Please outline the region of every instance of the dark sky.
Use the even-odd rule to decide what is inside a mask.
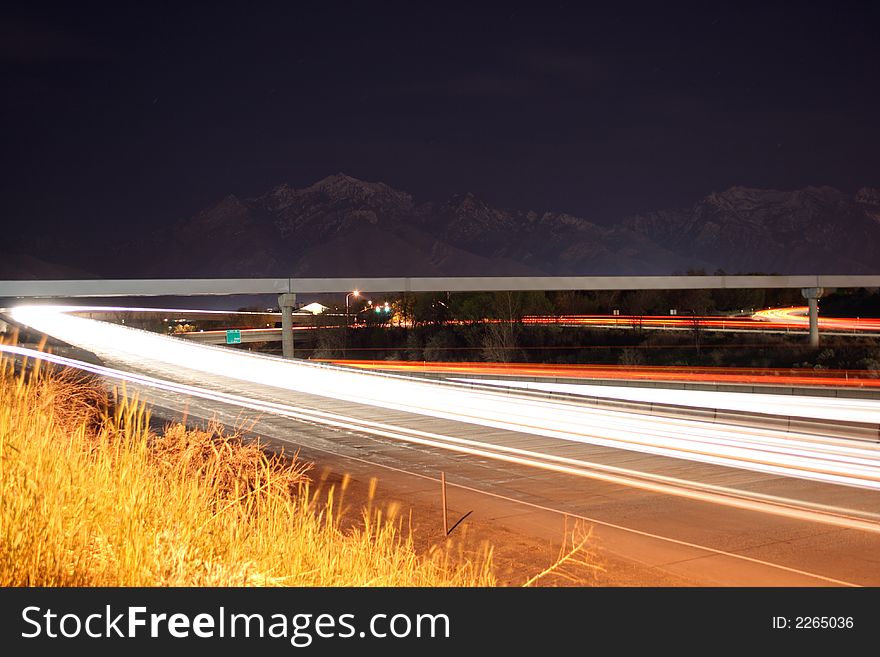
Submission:
[[[256,195],[284,181],[299,187],[338,171],[410,191],[420,200],[443,199],[455,192],[471,191],[502,207],[563,210],[605,222],[639,210],[690,204],[706,193],[735,185],[787,188],[826,183],[852,192],[862,185],[880,185],[880,28],[878,3],[606,3],[556,2],[472,4],[293,1],[278,3],[144,3],[140,6],[28,3],[0,8],[0,66],[3,81],[2,198],[4,219],[23,229],[117,226],[123,233],[145,223],[158,226],[191,214],[226,194]]]

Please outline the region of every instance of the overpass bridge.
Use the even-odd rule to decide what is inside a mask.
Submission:
[[[497,291],[628,290],[751,289],[800,289],[809,304],[810,344],[819,345],[818,314],[818,300],[826,289],[857,288],[880,288],[880,275],[737,275],[685,276],[543,276],[521,277],[439,277],[290,278],[189,279],[159,279],[0,281],[0,298],[53,299],[116,297],[250,295],[263,294],[277,294],[282,316],[283,354],[289,358],[293,353],[292,316],[297,294],[340,293],[358,289],[374,292],[474,292]]]

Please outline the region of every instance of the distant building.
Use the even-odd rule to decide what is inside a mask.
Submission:
[[[311,313],[314,315],[321,314],[327,311],[329,308],[317,302],[313,302],[300,308],[299,311],[306,311]]]

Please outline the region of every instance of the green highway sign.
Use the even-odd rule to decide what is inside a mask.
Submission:
[[[241,331],[236,329],[237,330],[226,330],[226,344],[241,344]]]

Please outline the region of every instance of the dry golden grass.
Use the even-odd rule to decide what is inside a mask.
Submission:
[[[539,585],[582,585],[595,583],[598,574],[606,571],[592,543],[592,527],[586,525],[581,522],[576,522],[572,530],[565,532],[563,543],[556,561],[542,571],[529,578],[522,586],[527,587]]]
[[[337,491],[312,492],[304,465],[295,460],[267,456],[259,447],[213,429],[192,432],[173,425],[161,437],[150,432],[147,408],[122,396],[109,404],[100,386],[74,373],[47,372],[36,364],[28,375],[14,373],[11,361],[0,356],[0,586],[224,586],[257,585],[338,586],[494,586],[490,550],[472,560],[435,548],[426,558],[417,554],[402,521],[369,506],[360,523],[340,523]]]

